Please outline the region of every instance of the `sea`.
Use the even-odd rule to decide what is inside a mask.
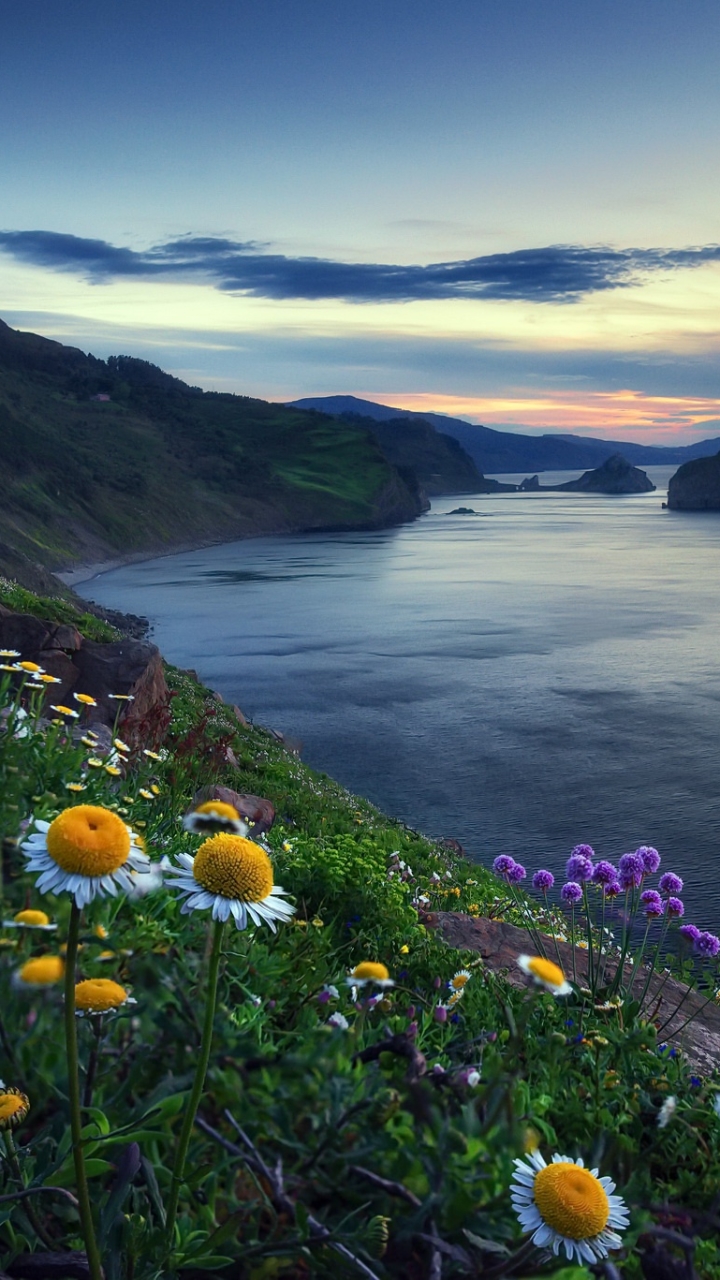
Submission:
[[[545,866],[560,876],[571,848],[583,841],[611,860],[643,843],[659,848],[664,867],[684,876],[687,917],[707,929],[720,926],[720,513],[676,513],[662,508],[671,468],[649,467],[656,493],[618,497],[547,493],[433,498],[431,511],[411,524],[375,532],[313,533],[243,540],[127,565],[78,584],[79,593],[104,605],[150,617],[153,639],[172,663],[197,670],[202,680],[254,720],[302,742],[302,759],[428,836],[458,839],[473,860],[489,865],[497,854],[508,851],[531,871]],[[578,473],[544,473],[541,483],[561,483]]]

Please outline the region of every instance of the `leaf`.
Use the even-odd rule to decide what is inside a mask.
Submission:
[[[166,1214],[155,1172],[153,1165],[146,1156],[141,1155],[141,1166],[151,1203],[163,1228],[166,1223]]]
[[[105,1243],[109,1232],[115,1220],[121,1209],[132,1182],[140,1167],[140,1146],[134,1141],[128,1145],[120,1154],[116,1165],[117,1175],[109,1193],[107,1200],[100,1213],[100,1222],[99,1237],[101,1245]]]
[[[510,1249],[502,1243],[478,1236],[467,1229],[463,1229],[463,1233],[470,1243],[476,1248],[484,1252],[501,1254],[506,1255],[510,1255]]]
[[[75,1175],[74,1162],[69,1162],[47,1180],[45,1185],[67,1188],[72,1188],[75,1183]],[[84,1161],[87,1178],[103,1176],[110,1172],[114,1172],[115,1166],[106,1160],[98,1158],[91,1158]]]

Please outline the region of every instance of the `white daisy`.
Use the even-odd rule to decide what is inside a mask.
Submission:
[[[3,928],[35,929],[45,931],[55,931],[58,927],[56,923],[51,923],[46,913],[40,910],[30,909],[23,909],[15,914],[12,920],[3,920]]]
[[[581,1158],[576,1161],[555,1153],[549,1166],[540,1153],[536,1151],[524,1160],[519,1158],[514,1161],[516,1167],[511,1186],[511,1199],[523,1230],[532,1235],[533,1243],[540,1248],[550,1248],[556,1256],[562,1246],[569,1261],[576,1257],[579,1264],[588,1263],[593,1264],[608,1256],[608,1252],[620,1248],[622,1244],[618,1231],[627,1229],[629,1214],[622,1197],[614,1195],[615,1183],[607,1177],[599,1178],[597,1169],[586,1169]]]
[[[266,852],[257,844],[237,834],[221,832],[205,840],[194,857],[186,853],[178,854],[179,867],[172,868],[165,880],[166,886],[186,896],[180,912],[187,914],[195,910],[211,909],[213,920],[225,922],[232,916],[238,929],[245,929],[249,921],[258,926],[266,922],[274,933],[277,921],[287,922],[296,910],[282,896],[286,892],[274,883],[272,864]]]
[[[76,984],[74,994],[76,1016],[81,1017],[115,1013],[122,1007],[138,1003],[120,984],[110,979],[100,978],[90,978]]]
[[[183,820],[183,826],[185,830],[195,834],[200,834],[208,836],[220,832],[227,832],[236,834],[246,837],[250,826],[244,821],[236,808],[230,804],[216,799],[212,799],[187,812]]]
[[[80,805],[66,809],[50,823],[35,819],[35,832],[20,845],[28,860],[26,870],[40,874],[36,883],[39,891],[56,894],[66,892],[73,894],[77,907],[83,908],[97,896],[116,896],[119,888],[128,892],[133,886],[133,873],[147,873],[151,862],[139,846],[139,837],[111,810],[95,805]]]
[[[556,996],[564,996],[571,993],[572,987],[566,980],[561,968],[553,962],[542,957],[525,955],[517,956],[517,964],[525,973],[532,977],[537,984],[542,986]]]
[[[357,965],[352,972],[346,979],[347,984],[354,988],[361,988],[369,983],[381,988],[390,988],[395,985],[389,974],[387,967],[383,963],[368,961],[364,961]],[[356,999],[354,993],[352,998]]]

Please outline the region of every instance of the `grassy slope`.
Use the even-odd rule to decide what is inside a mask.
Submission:
[[[366,432],[255,399],[198,391],[141,361],[121,357],[104,362],[36,336],[16,333],[0,323],[0,450],[4,479],[0,542],[52,569],[77,561],[228,537],[312,527],[375,525],[415,515],[415,499]],[[97,393],[110,394],[109,403],[92,400]]]

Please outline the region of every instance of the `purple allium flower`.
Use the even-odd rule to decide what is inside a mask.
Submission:
[[[659,881],[659,892],[669,895],[676,895],[682,892],[684,882],[680,877],[671,872],[666,872],[661,877]]]
[[[580,844],[573,849],[566,865],[567,880],[581,883],[590,879],[593,873],[593,862],[594,852],[590,845]]]
[[[720,938],[707,931],[702,931],[695,941],[695,949],[701,956],[716,957],[720,949]]]
[[[550,871],[544,870],[539,870],[533,876],[532,881],[533,889],[546,893],[554,886],[554,876]]]
[[[603,887],[604,896],[608,898],[615,897],[619,895],[621,891],[621,886],[620,881],[616,879],[605,885]]]
[[[617,880],[618,872],[616,868],[608,861],[604,860],[600,860],[595,865],[592,877],[593,883],[603,886],[611,883]]]
[[[437,1005],[434,1009],[433,1014],[435,1021],[441,1024],[447,1023],[448,1014],[448,1010],[446,1006],[442,1005]]]
[[[509,855],[501,855],[496,857],[493,863],[493,869],[495,873],[502,876],[506,876],[513,866],[515,866],[515,860]]]
[[[640,846],[635,852],[641,858],[646,874],[653,874],[658,870],[661,860],[659,853],[654,847],[648,846]]]
[[[660,894],[655,890],[650,889],[645,891],[641,894],[640,900],[646,915],[650,918],[661,916],[663,913],[663,903]]]
[[[686,924],[679,927],[679,932],[684,938],[693,943],[696,942],[700,935],[700,931],[698,927],[693,924]]]
[[[645,869],[641,858],[635,853],[629,853],[622,855],[619,861],[619,878],[622,889],[628,889],[639,886],[642,882],[645,873]]]
[[[507,874],[507,879],[510,884],[515,884],[519,883],[526,878],[526,870],[520,863],[514,863],[514,864]]]
[[[577,882],[569,881],[561,888],[561,899],[565,904],[573,906],[582,900],[583,894],[581,886]]]
[[[668,916],[682,917],[685,911],[684,904],[680,898],[672,896],[666,900],[665,907]]]

